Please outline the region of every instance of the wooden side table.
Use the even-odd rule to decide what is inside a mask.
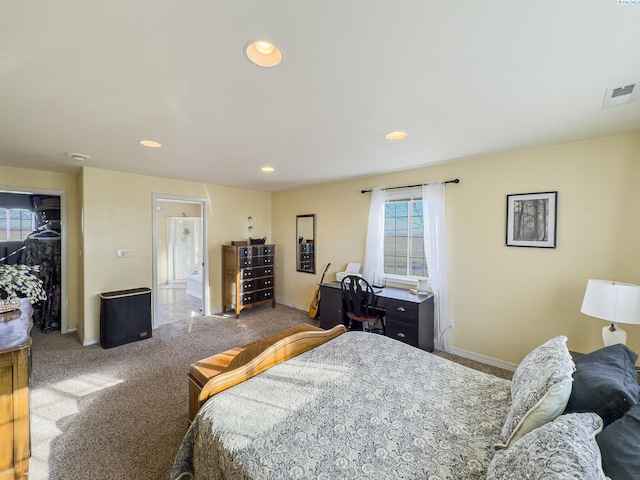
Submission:
[[[29,384],[30,374],[31,321],[32,309],[29,301],[24,299],[19,310],[0,314],[0,439],[0,479],[17,479],[26,480],[28,475],[30,452]]]

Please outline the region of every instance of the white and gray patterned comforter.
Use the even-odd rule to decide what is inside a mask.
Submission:
[[[186,435],[175,462],[171,480],[246,479],[475,479],[484,478],[510,404],[510,382],[460,365],[380,335],[349,332],[215,396],[204,405]]]

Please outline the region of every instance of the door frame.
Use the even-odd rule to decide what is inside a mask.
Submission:
[[[202,297],[203,315],[210,315],[209,271],[208,222],[209,203],[208,199],[203,198],[173,195],[154,193],[153,198],[152,233],[152,282],[153,287],[152,292],[153,299],[152,320],[153,329],[157,327],[156,320],[156,313],[158,310],[158,294],[157,290],[158,278],[157,264],[158,258],[158,214],[159,201],[182,203],[200,204],[201,208],[202,222],[202,259],[203,263],[202,267],[203,287]]]
[[[60,199],[61,245],[61,285],[60,298],[61,302],[60,319],[61,333],[65,334],[76,330],[76,328],[68,329],[68,271],[69,267],[68,262],[68,235],[67,192],[62,190],[23,187],[0,185],[0,191],[11,193],[38,195],[45,195],[58,196]]]

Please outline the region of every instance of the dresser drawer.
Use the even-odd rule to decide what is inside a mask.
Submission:
[[[245,293],[241,294],[240,305],[245,305],[250,304],[256,301],[256,292],[251,292],[253,293]]]
[[[258,259],[261,257],[254,257],[248,256],[246,257],[240,257],[239,262],[240,269],[241,268],[253,267],[254,266],[258,264]]]
[[[243,280],[247,279],[251,279],[255,277],[260,276],[259,273],[259,269],[243,269],[241,272],[241,277]]]
[[[274,259],[274,257],[272,256],[261,256],[263,257],[258,257],[259,259],[259,265],[267,266],[272,265],[273,265]]]
[[[260,270],[260,276],[273,276],[273,266],[268,266],[261,269]]]
[[[258,288],[261,289],[272,288],[273,286],[273,278],[261,278],[259,279],[258,280]]]
[[[274,255],[275,251],[275,246],[273,245],[269,245],[271,246],[263,246],[258,248],[258,251],[260,255]]]
[[[387,320],[416,325],[416,319],[418,312],[418,305],[413,303],[400,301],[392,299],[387,300],[385,308]]]
[[[244,292],[248,292],[258,289],[257,285],[259,284],[258,280],[250,280],[246,281],[243,281],[241,285],[241,291]]]
[[[268,289],[266,290],[262,290],[258,292],[256,292],[257,296],[258,297],[256,301],[266,300],[274,298],[273,297],[273,289]]]
[[[418,348],[418,329],[416,325],[390,320],[387,315],[386,332],[386,336],[398,340]]]

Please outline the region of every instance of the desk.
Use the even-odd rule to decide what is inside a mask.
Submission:
[[[386,336],[430,352],[434,350],[434,309],[433,294],[423,295],[412,295],[408,290],[392,287],[384,287],[381,291],[376,293],[378,298],[377,307],[385,310],[386,318]],[[320,285],[320,328],[328,329],[340,324],[346,324],[342,306],[341,286],[340,282],[328,282]]]

